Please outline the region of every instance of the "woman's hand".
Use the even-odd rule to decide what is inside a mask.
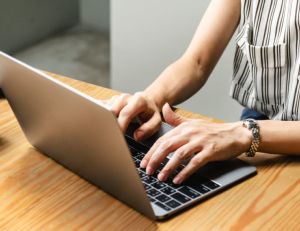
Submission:
[[[242,126],[242,122],[230,123],[213,123],[197,119],[186,119],[174,113],[168,104],[165,104],[163,108],[163,115],[166,122],[175,127],[175,128],[157,140],[141,162],[141,167],[146,169],[147,174],[152,175],[164,160],[170,153],[174,152],[172,157],[158,175],[158,180],[165,181],[169,177],[171,173],[185,161],[189,160],[188,164],[177,174],[173,180],[173,183],[180,184],[201,167],[211,161],[223,160],[235,157],[248,150],[251,144],[252,136],[251,132]]]
[[[119,125],[124,133],[127,130],[129,123],[133,121],[136,117],[141,122],[141,126],[134,131],[134,138],[138,141],[146,138],[152,135],[159,130],[161,123],[161,119],[160,110],[153,99],[142,92],[138,92],[133,95],[127,94],[122,94],[113,97],[109,100],[105,102],[110,105],[111,109],[118,118]]]

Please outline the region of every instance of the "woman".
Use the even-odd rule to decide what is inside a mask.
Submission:
[[[176,176],[172,181],[176,184],[180,184],[207,162],[226,159],[235,157],[245,152],[247,156],[254,156],[256,151],[281,154],[285,155],[300,154],[300,119],[299,105],[300,101],[300,81],[298,76],[300,63],[300,0],[213,0],[206,12],[188,48],[179,60],[167,67],[157,79],[144,91],[133,95],[123,94],[109,100],[113,110],[118,117],[119,123],[124,132],[131,120],[138,116],[143,122],[134,134],[136,140],[141,140],[157,131],[161,123],[161,110],[165,121],[176,128],[159,139],[148,152],[141,163],[141,167],[146,168],[146,172],[151,175],[170,152],[174,152],[173,156],[157,177],[164,182],[176,168],[185,160],[190,160],[186,166]],[[205,122],[200,120],[189,120],[175,114],[168,105],[175,105],[187,99],[200,89],[205,83],[237,27],[238,31],[236,50],[234,60],[234,74],[230,94],[233,98],[246,107],[242,116],[245,121],[239,122],[219,124]],[[267,120],[249,120],[249,116],[255,119],[269,119]]]

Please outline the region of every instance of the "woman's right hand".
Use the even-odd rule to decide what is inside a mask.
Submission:
[[[140,127],[135,130],[134,135],[135,140],[139,141],[144,139],[152,135],[159,130],[161,123],[162,119],[160,113],[160,109],[152,98],[148,96],[143,92],[138,92],[133,95],[127,94],[123,94],[114,96],[106,102],[109,104],[111,109],[118,119],[119,124],[123,132],[127,132],[126,131],[130,122],[137,118],[141,123]]]

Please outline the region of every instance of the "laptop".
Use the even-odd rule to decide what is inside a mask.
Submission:
[[[4,53],[0,52],[0,86],[12,109],[28,141],[41,152],[80,176],[147,217],[158,220],[167,218],[206,198],[211,196],[238,182],[256,174],[256,168],[238,159],[211,163],[206,165],[181,185],[174,185],[171,180],[164,182],[158,181],[156,177],[159,171],[168,160],[161,164],[160,169],[152,176],[147,176],[144,169],[139,168],[139,163],[156,139],[173,128],[164,123],[159,132],[144,142],[138,144],[132,137],[132,133],[138,124],[132,123],[125,135],[121,131],[116,118],[106,105],[95,99],[49,76],[42,72],[11,57]],[[178,171],[185,166],[180,166]]]

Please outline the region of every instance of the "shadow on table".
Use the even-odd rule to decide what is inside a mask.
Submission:
[[[292,155],[283,155],[271,154],[261,153],[257,153],[257,155],[253,158],[252,158],[243,157],[239,158],[257,167],[274,167],[291,164],[300,165],[300,156]]]

